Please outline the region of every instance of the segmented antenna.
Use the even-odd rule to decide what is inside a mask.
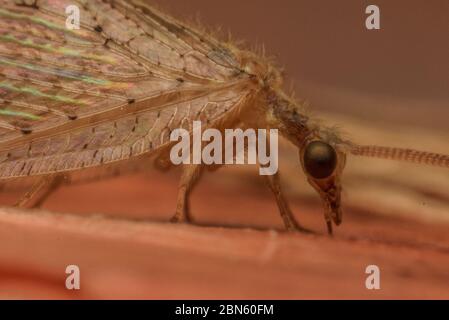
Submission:
[[[355,155],[393,160],[406,161],[420,164],[424,164],[434,166],[449,168],[449,155],[419,151],[411,149],[397,148],[378,146],[369,145],[365,146],[361,145],[356,145],[351,148],[350,152]]]

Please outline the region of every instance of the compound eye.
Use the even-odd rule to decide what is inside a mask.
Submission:
[[[337,155],[335,149],[330,145],[324,142],[320,141],[311,141],[306,147],[304,154],[303,162],[306,172],[311,176],[316,179],[323,179],[328,177],[332,175],[336,167],[337,163]]]

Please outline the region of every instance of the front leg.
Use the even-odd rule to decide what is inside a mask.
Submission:
[[[297,222],[285,198],[281,189],[279,173],[277,172],[273,175],[267,175],[263,176],[267,184],[274,195],[276,199],[277,205],[285,226],[288,231],[297,231],[310,233],[310,230],[303,227]]]
[[[183,166],[182,171],[181,179],[179,185],[177,202],[177,206],[175,215],[171,218],[170,222],[191,222],[190,207],[189,200],[191,192],[200,178],[202,171],[202,164],[188,164]]]

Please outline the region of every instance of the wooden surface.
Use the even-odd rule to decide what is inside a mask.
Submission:
[[[353,298],[449,298],[447,287],[449,258],[447,229],[401,221],[393,221],[369,217],[355,219],[342,228],[345,233],[332,238],[323,234],[315,235],[288,234],[276,231],[260,231],[248,229],[231,229],[216,227],[202,227],[149,222],[136,222],[108,219],[102,217],[90,218],[41,212],[26,213],[4,209],[0,215],[1,262],[1,298],[88,298],[215,299],[256,298],[260,299]],[[65,266],[77,264],[81,270],[81,291],[69,291],[65,289]],[[371,291],[365,289],[365,267],[376,263],[381,269],[381,290]],[[366,225],[376,224],[373,228]]]

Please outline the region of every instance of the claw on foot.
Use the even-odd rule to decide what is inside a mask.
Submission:
[[[186,216],[176,213],[170,220],[171,223],[190,223],[191,221]]]
[[[181,218],[179,216],[175,215],[170,219],[171,224],[172,223],[177,223],[181,222]]]
[[[294,225],[290,225],[287,227],[287,231],[292,232],[299,232],[305,234],[315,234],[315,232],[311,230],[296,224]]]

